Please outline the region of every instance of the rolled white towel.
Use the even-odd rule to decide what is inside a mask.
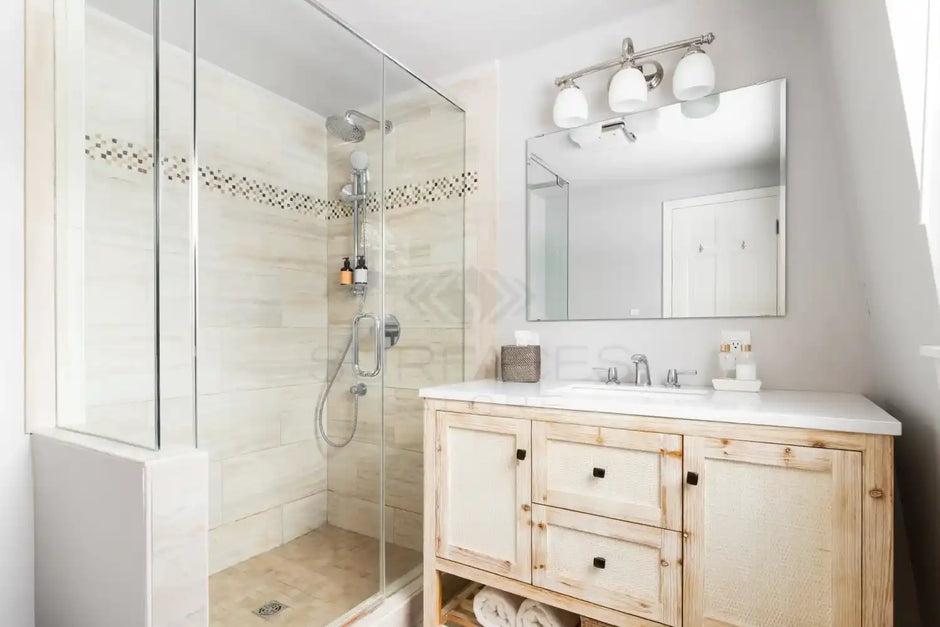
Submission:
[[[484,587],[474,596],[473,607],[475,616],[478,622],[484,627],[515,627],[517,623],[517,614],[523,599],[515,595],[490,587]]]
[[[575,614],[530,600],[525,600],[518,611],[516,627],[577,627],[580,622],[580,616]]]

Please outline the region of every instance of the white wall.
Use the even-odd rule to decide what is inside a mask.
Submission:
[[[905,106],[895,64],[888,18],[883,0],[824,0],[819,3],[826,36],[839,109],[840,133],[848,186],[854,193],[848,200],[852,220],[858,227],[868,295],[874,378],[864,391],[903,422],[904,435],[897,440],[896,464],[901,497],[909,538],[916,549],[912,554],[924,625],[940,625],[940,599],[935,592],[940,584],[940,540],[936,533],[940,510],[940,397],[932,361],[918,356],[919,345],[940,343],[940,317],[925,232],[919,224],[919,193],[905,116]],[[865,42],[865,61],[860,63],[855,53],[858,42]]]
[[[3,624],[13,627],[28,627],[34,624],[32,497],[30,480],[29,442],[24,429],[23,382],[23,67],[23,0],[10,0],[0,4],[0,82],[4,87],[0,92],[0,513],[0,607],[4,608]]]
[[[515,328],[536,328],[544,341],[543,378],[592,376],[589,367],[627,361],[632,352],[648,353],[654,378],[663,379],[667,368],[699,368],[701,383],[717,370],[717,348],[721,329],[751,329],[762,377],[769,387],[858,391],[867,388],[870,373],[865,302],[844,201],[838,182],[839,170],[832,126],[830,87],[820,69],[817,17],[813,6],[802,0],[755,2],[747,0],[675,0],[607,25],[501,61],[499,266],[509,277],[505,285],[525,283],[525,139],[552,130],[553,77],[618,54],[621,38],[630,34],[640,49],[714,30],[717,40],[709,49],[717,70],[719,92],[782,76],[788,78],[788,315],[779,319],[552,322],[527,323],[521,302],[499,321],[498,341],[507,342]],[[578,82],[590,101],[593,120],[607,118],[605,72]],[[680,53],[666,58],[667,73],[663,86],[651,95],[650,107],[671,102],[671,74]]]

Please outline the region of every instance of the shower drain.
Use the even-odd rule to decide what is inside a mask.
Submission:
[[[273,616],[277,614],[287,607],[287,606],[280,602],[275,600],[276,601],[271,601],[263,605],[253,612],[257,615],[263,617]]]

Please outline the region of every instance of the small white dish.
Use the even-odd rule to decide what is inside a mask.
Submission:
[[[717,378],[712,380],[713,387],[719,391],[757,392],[760,391],[762,383],[761,380],[744,380],[724,378]]]

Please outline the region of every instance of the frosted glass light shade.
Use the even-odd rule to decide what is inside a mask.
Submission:
[[[585,96],[577,86],[572,85],[562,89],[556,97],[553,109],[553,121],[559,128],[573,128],[586,122],[588,117],[588,105]]]
[[[633,67],[624,67],[614,74],[610,82],[608,93],[608,103],[611,111],[624,113],[635,111],[642,108],[646,105],[648,96],[648,86],[640,69]]]
[[[678,100],[685,101],[698,99],[711,93],[715,85],[715,69],[712,61],[707,54],[699,50],[693,50],[681,59],[676,68],[673,79],[673,93]]]

